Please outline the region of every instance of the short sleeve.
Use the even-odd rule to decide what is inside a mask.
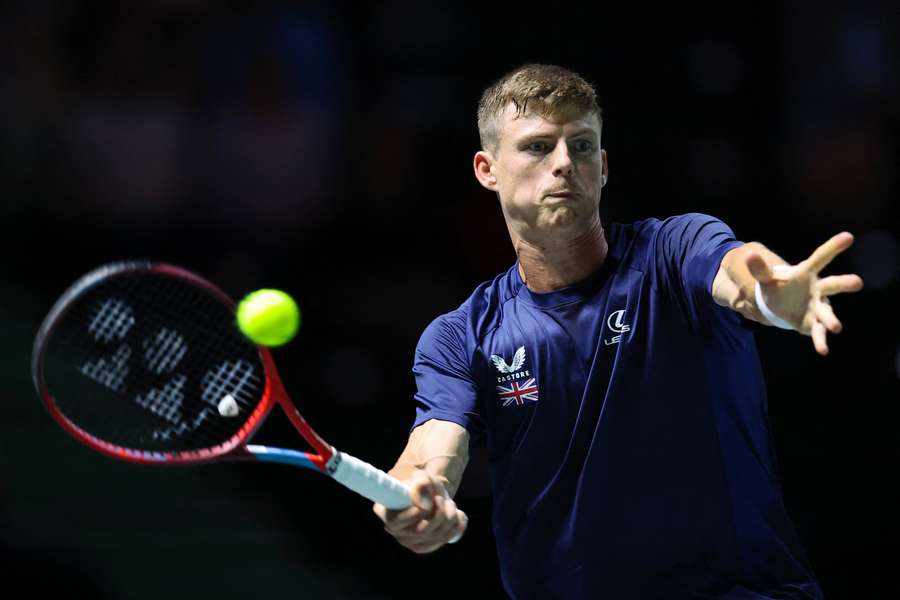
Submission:
[[[712,285],[725,253],[744,244],[736,239],[731,228],[715,217],[699,213],[690,213],[669,218],[662,222],[656,240],[655,265],[658,276],[670,290],[674,298],[684,309],[688,318],[694,322],[710,323],[714,315],[722,308],[715,304],[712,295]]]
[[[413,428],[431,419],[447,420],[458,424],[475,434],[482,434],[483,423],[476,410],[477,400],[477,391],[471,372],[471,355],[466,342],[466,317],[464,311],[458,310],[438,318],[425,329],[416,348],[413,369],[417,390],[415,395],[416,407],[416,416]]]

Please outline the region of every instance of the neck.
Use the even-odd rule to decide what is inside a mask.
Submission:
[[[608,246],[602,225],[597,218],[588,230],[570,239],[548,245],[530,242],[515,235],[513,241],[519,261],[519,272],[523,280],[531,291],[542,293],[561,289],[586,279],[603,265],[607,256]]]

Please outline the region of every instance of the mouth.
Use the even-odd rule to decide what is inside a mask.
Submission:
[[[576,195],[574,192],[565,190],[558,191],[545,194],[547,198],[566,199],[573,199]]]

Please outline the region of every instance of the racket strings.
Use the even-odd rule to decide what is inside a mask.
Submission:
[[[194,359],[208,365],[216,365],[207,369],[200,381],[200,405],[200,409],[193,417],[176,419],[171,427],[153,430],[151,437],[155,440],[169,440],[183,435],[189,431],[196,431],[202,445],[209,445],[231,436],[233,432],[227,421],[215,418],[216,414],[226,412],[219,410],[221,402],[227,397],[237,405],[237,412],[232,406],[229,412],[220,416],[236,416],[242,409],[249,412],[258,401],[264,382],[254,372],[262,373],[261,369],[255,369],[248,360],[221,360],[222,356],[232,357],[246,355],[248,348],[252,348],[252,358],[258,362],[255,349],[236,334],[232,324],[232,314],[227,311],[228,327],[224,329],[219,317],[224,307],[212,298],[197,295],[199,290],[176,279],[162,280],[167,289],[165,295],[175,300],[167,305],[166,318],[171,320],[182,318],[183,312],[174,309],[178,306],[203,306],[205,310],[198,311],[192,323],[201,334],[193,337],[209,343],[195,343]],[[176,355],[173,360],[177,364],[185,352],[185,345],[178,333],[174,332],[168,336],[174,340]],[[183,397],[180,402],[169,402],[167,407],[171,415],[177,404],[183,405]],[[218,335],[210,335],[214,330]],[[164,396],[164,405],[168,398]]]
[[[191,418],[186,413],[184,388],[188,378],[183,373],[175,373],[163,384],[135,396],[136,403],[146,409],[167,421],[166,426],[157,427],[152,430],[150,437],[153,441],[168,441],[175,440],[189,432],[213,434],[211,438],[195,435],[199,445],[208,445],[231,432],[223,432],[221,426],[217,426],[215,421],[208,419],[211,411],[205,406]],[[187,350],[188,345],[181,334],[171,327],[163,327],[158,330],[154,329],[143,338],[142,344],[144,348],[143,359],[143,367],[158,375],[172,371],[178,366]],[[181,300],[173,297],[170,306],[177,306],[181,304]],[[171,292],[178,292],[178,288],[160,296],[174,296]],[[174,314],[168,314],[166,320],[171,320]],[[126,436],[133,437],[132,433]],[[148,440],[142,439],[145,444]]]
[[[265,373],[255,346],[244,339],[234,326],[232,310],[206,290],[176,277],[142,272],[117,276],[75,297],[55,329],[46,349],[45,380],[58,407],[76,426],[109,443],[142,450],[183,452],[213,447],[228,441],[242,428],[259,403],[265,387]]]

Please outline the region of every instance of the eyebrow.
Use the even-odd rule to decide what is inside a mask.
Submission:
[[[519,139],[519,141],[551,137],[557,137],[545,132],[537,131],[533,131],[522,135]],[[588,126],[577,130],[568,136],[570,138],[588,134],[598,138],[598,133]]]
[[[553,139],[557,137],[546,132],[534,131],[515,139],[515,144],[527,144],[536,140]],[[588,135],[593,139],[598,139],[601,137],[592,129],[586,127],[583,129],[579,129],[568,136],[567,139],[571,139],[581,136]]]
[[[597,132],[591,128],[587,127],[576,130],[570,137],[574,137],[586,134],[590,134],[596,136],[597,136]]]

